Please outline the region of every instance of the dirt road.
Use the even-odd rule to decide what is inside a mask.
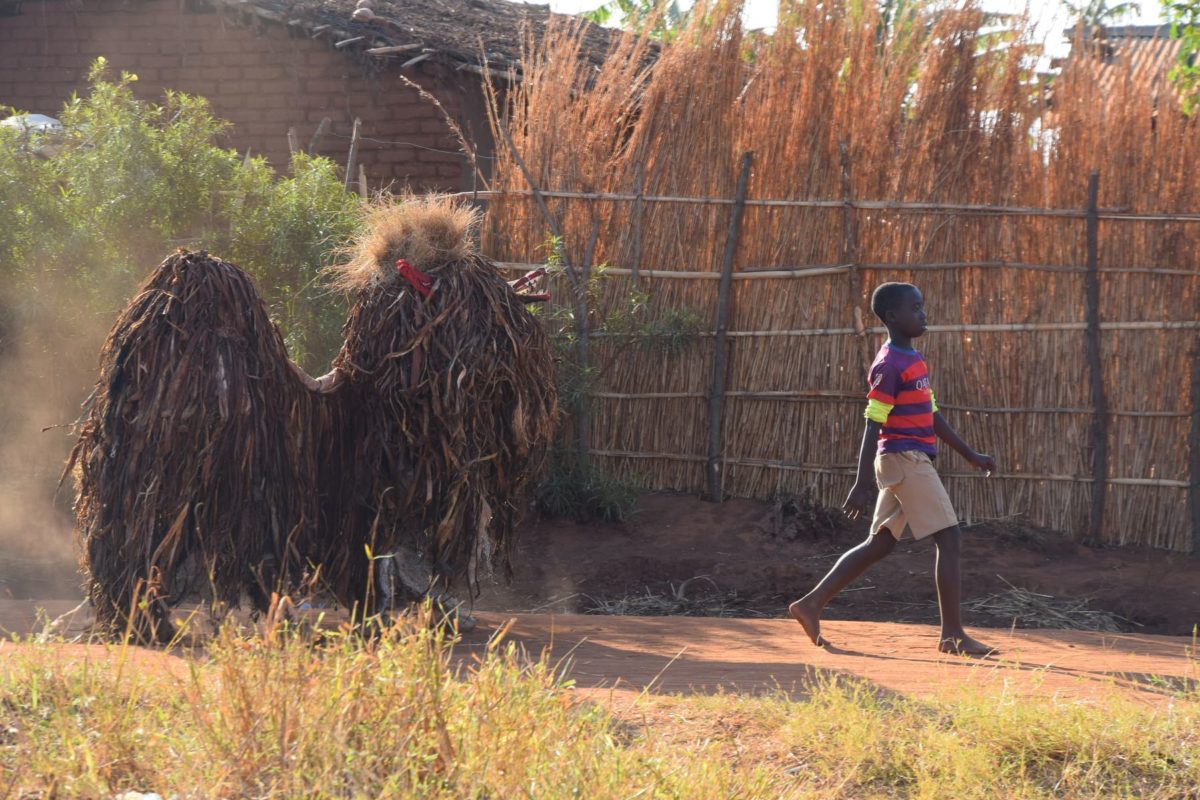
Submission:
[[[496,630],[507,628],[506,636],[535,656],[548,647],[552,660],[570,659],[570,675],[586,694],[626,696],[648,688],[653,693],[685,693],[726,691],[761,692],[778,688],[800,694],[814,675],[844,674],[867,678],[885,689],[926,698],[965,685],[1005,686],[1010,693],[1090,699],[1116,691],[1148,703],[1167,702],[1185,688],[1196,691],[1200,677],[1200,654],[1189,637],[1088,633],[1069,631],[980,629],[972,632],[1002,651],[996,658],[970,659],[941,655],[935,650],[936,627],[916,624],[828,621],[824,631],[834,645],[824,649],[811,646],[793,621],[678,617],[629,617],[483,613],[477,630],[465,636],[458,648],[464,657],[482,651]],[[26,633],[38,626],[34,603],[0,600],[0,631]],[[103,647],[72,645],[69,658],[103,658]],[[70,602],[44,604],[47,617],[54,617],[71,609]],[[60,632],[79,631],[87,620],[82,615],[66,623]],[[14,644],[0,642],[0,652]]]
[[[792,620],[516,615],[484,614],[480,630],[464,638],[465,647],[481,647],[487,632],[515,619],[508,636],[535,654],[550,646],[553,659],[571,658],[571,675],[581,687],[639,690],[649,687],[656,693],[712,692],[720,689],[756,692],[778,689],[800,692],[814,674],[841,673],[866,678],[887,689],[925,698],[964,684],[1003,684],[1020,693],[1088,698],[1116,690],[1149,702],[1170,698],[1187,686],[1195,691],[1200,674],[1200,656],[1190,638],[1048,630],[978,630],[978,637],[1002,651],[996,658],[972,659],[942,655],[935,649],[937,628],[913,624],[831,621],[824,625],[832,647],[812,647]]]

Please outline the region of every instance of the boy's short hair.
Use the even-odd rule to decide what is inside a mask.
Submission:
[[[876,287],[871,296],[871,308],[874,314],[882,321],[886,323],[886,312],[895,309],[901,300],[911,291],[916,291],[916,287],[912,284],[899,282],[886,282]]]

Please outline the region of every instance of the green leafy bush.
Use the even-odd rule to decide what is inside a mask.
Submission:
[[[537,502],[541,512],[557,517],[569,517],[581,522],[600,520],[608,522],[626,522],[635,514],[639,490],[635,483],[615,476],[589,462],[582,465],[572,453],[556,446],[548,456],[545,474],[537,490]]]
[[[246,158],[216,143],[230,125],[213,116],[205,99],[168,90],[160,104],[140,100],[132,90],[137,78],[129,72],[110,80],[103,58],[92,67],[88,94],[71,98],[60,113],[63,132],[29,135],[15,129],[0,129],[0,262],[8,292],[30,295],[40,293],[81,295],[94,314],[109,318],[126,300],[137,284],[168,252],[178,246],[209,250],[238,264],[254,276],[288,338],[293,357],[312,365],[333,355],[345,306],[317,289],[317,277],[359,223],[359,199],[344,192],[332,161],[300,154],[293,159],[287,176],[277,176],[262,158]],[[9,320],[7,327],[20,329],[20,320]],[[23,306],[10,300],[2,308]]]
[[[633,515],[638,494],[637,484],[606,472],[589,458],[587,436],[581,432],[580,420],[590,414],[592,401],[598,387],[630,348],[679,356],[698,340],[705,323],[692,308],[665,308],[655,317],[650,314],[651,294],[635,286],[614,286],[605,264],[591,268],[586,282],[575,290],[568,283],[569,296],[567,303],[549,305],[539,312],[556,350],[558,392],[569,423],[562,427],[538,492],[538,504],[543,512],[584,522],[595,519],[622,522]],[[547,254],[547,268],[553,276],[565,271],[562,238],[548,235],[543,247]],[[609,347],[580,346],[579,314],[586,315],[588,334],[604,336]]]

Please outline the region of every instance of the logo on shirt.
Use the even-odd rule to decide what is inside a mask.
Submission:
[[[914,386],[915,390],[920,390],[929,391],[931,388],[930,377],[926,376],[917,380]]]

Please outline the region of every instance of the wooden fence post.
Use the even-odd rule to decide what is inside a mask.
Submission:
[[[332,122],[330,117],[323,117],[308,144],[307,152],[315,154],[320,146]]]
[[[572,410],[574,414],[577,449],[576,462],[581,476],[589,476],[591,467],[591,403],[594,390],[588,383],[588,375],[590,364],[590,317],[589,288],[592,266],[601,225],[600,217],[595,214],[595,207],[593,203],[593,224],[584,255],[579,267],[580,280],[583,290],[576,293],[574,314],[577,343],[576,349],[577,365],[582,382],[577,406]]]
[[[711,388],[708,399],[708,499],[713,502],[721,502],[723,498],[722,437],[722,420],[725,395],[727,352],[727,326],[729,314],[733,264],[737,248],[746,197],[746,191],[753,155],[750,151],[743,154],[727,237],[718,294],[718,303]]]
[[[636,186],[636,196],[634,202],[633,220],[634,230],[633,236],[634,240],[631,270],[631,283],[636,288],[638,284],[642,245],[642,225],[644,182],[644,163],[639,162],[636,168],[635,182]]]
[[[576,355],[581,376],[587,373],[589,362],[589,341],[591,335],[588,316],[588,284],[600,227],[600,220],[598,216],[593,217],[593,225],[582,263],[578,269],[573,267],[567,253],[562,228],[546,204],[543,194],[517,148],[507,128],[500,127],[500,131],[513,157],[530,188],[537,205],[546,223],[559,243],[559,255],[562,267],[574,295],[575,325],[577,339]],[[576,454],[576,465],[582,475],[587,475],[590,470],[590,446],[591,434],[589,401],[591,392],[585,391],[575,412]]]
[[[344,184],[344,191],[349,192],[352,180],[355,173],[354,169],[359,142],[361,122],[360,118],[355,118],[353,125],[351,140],[348,153]]]
[[[1189,438],[1189,500],[1191,516],[1191,540],[1189,550],[1194,553],[1200,550],[1200,337],[1194,343],[1190,391],[1191,423]]]
[[[1086,348],[1090,377],[1091,400],[1093,408],[1093,419],[1091,428],[1092,448],[1092,492],[1090,518],[1089,540],[1094,543],[1102,541],[1107,484],[1108,415],[1103,380],[1103,367],[1100,343],[1100,281],[1098,265],[1098,188],[1100,173],[1094,169],[1089,177],[1086,217],[1086,239],[1087,261],[1086,284]]]
[[[847,282],[851,305],[851,316],[855,332],[859,339],[860,374],[865,376],[871,361],[870,345],[860,304],[863,291],[862,275],[859,269],[858,246],[854,215],[854,207],[850,176],[850,161],[847,141],[843,140],[839,142],[839,151],[843,192],[842,220],[843,230],[843,247],[841,257],[842,263],[848,265]]]

